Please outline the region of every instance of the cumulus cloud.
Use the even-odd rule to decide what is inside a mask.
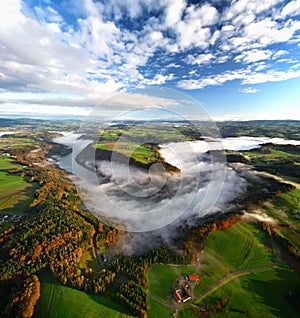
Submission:
[[[185,0],[146,0],[122,0],[99,2],[88,0],[80,2],[73,0],[67,0],[55,6],[50,2],[28,2],[20,0],[13,0],[0,2],[0,80],[2,89],[9,92],[45,92],[43,104],[78,107],[81,100],[83,105],[92,107],[96,101],[101,102],[115,93],[132,86],[161,85],[167,83],[177,83],[180,88],[197,89],[212,85],[221,85],[227,81],[237,79],[245,83],[281,80],[298,76],[297,67],[297,58],[292,59],[289,48],[282,50],[276,45],[283,43],[297,45],[300,23],[297,18],[299,14],[299,0],[295,0],[285,3],[280,0],[273,1],[265,0],[254,1],[236,0],[221,6],[218,1],[193,4]],[[270,62],[268,74],[262,67],[259,71],[263,74],[253,74],[254,64],[260,61],[269,61],[276,60],[282,64],[275,68]],[[190,64],[205,71],[201,79],[195,77],[199,72],[191,73]],[[222,64],[229,68],[208,69],[215,64]],[[46,96],[50,93],[57,93],[56,101],[50,99]],[[241,66],[239,71],[229,64],[234,61]],[[165,65],[160,69],[154,66],[158,63]],[[286,67],[287,63],[292,63],[293,70]],[[247,69],[248,65],[252,65],[252,73]],[[279,57],[284,55],[286,59],[279,61]],[[251,77],[246,79],[244,75],[249,73]],[[59,97],[68,94],[69,98]]]
[[[285,18],[283,17],[291,16],[295,16],[300,15],[300,0],[293,0],[295,1],[291,1],[284,6],[280,14],[280,17]]]
[[[201,54],[197,56],[192,55],[188,55],[187,59],[187,63],[190,64],[195,65],[208,64],[214,57],[214,55],[210,53],[206,54]]]
[[[265,60],[269,59],[272,54],[272,51],[270,50],[260,50],[257,49],[253,50],[244,52],[239,55],[235,57],[235,61],[241,61],[248,64],[249,63]]]

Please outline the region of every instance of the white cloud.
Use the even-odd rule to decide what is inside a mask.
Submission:
[[[242,84],[256,84],[268,82],[275,82],[282,81],[294,78],[300,77],[300,70],[290,70],[285,72],[283,71],[274,71],[272,70],[265,73],[257,73],[249,74],[243,79]]]
[[[240,70],[238,71],[229,71],[224,73],[206,77],[207,78],[201,78],[197,80],[183,80],[179,82],[177,84],[179,88],[189,89],[187,90],[201,89],[207,86],[212,86],[221,85],[226,82],[238,79],[242,79],[245,78],[247,70]]]
[[[238,90],[243,93],[250,94],[256,93],[260,90],[255,88],[249,87],[245,88]]]
[[[219,17],[219,13],[216,8],[212,6],[209,4],[204,4],[203,6],[197,7],[193,5],[189,6],[186,11],[187,15],[187,19],[193,19],[200,20],[201,26],[209,26],[213,25],[217,23]]]
[[[175,63],[171,63],[166,66],[168,68],[180,68],[180,65]]]
[[[172,73],[167,75],[158,74],[152,79],[144,79],[143,84],[148,85],[160,85],[165,83],[166,82],[174,79],[174,74]]]
[[[203,6],[198,6],[192,5],[186,8],[184,18],[176,22],[172,28],[176,34],[176,44],[178,48],[182,51],[188,49],[192,47],[207,48],[209,45],[211,34],[209,27],[217,23],[219,16],[219,14],[216,8],[208,4],[201,5]],[[176,50],[172,45],[170,49]]]
[[[257,49],[253,50],[244,52],[237,56],[236,56],[234,60],[238,62],[250,63],[259,61],[269,59],[272,54],[272,51],[270,50],[260,50]]]
[[[190,64],[195,65],[208,64],[214,57],[215,56],[210,53],[206,54],[201,54],[197,56],[189,55],[188,56],[186,60],[187,63]]]
[[[248,39],[248,43],[255,42],[259,44],[264,46],[269,45],[275,43],[285,42],[291,39],[295,32],[300,29],[300,21],[288,21],[283,25],[278,24],[278,23],[270,18],[266,18],[263,20],[259,21],[249,24],[251,25],[246,26],[244,32],[244,36]]]
[[[189,89],[200,89],[207,86],[220,85],[228,81],[238,80],[245,84],[252,84],[270,81],[278,81],[299,76],[296,58],[287,46],[285,50],[274,47],[274,44],[285,43],[296,46],[299,41],[300,22],[295,18],[298,13],[299,0],[283,4],[281,0],[236,0],[227,5],[226,10],[217,5],[218,1],[190,6],[186,0],[119,0],[103,2],[67,0],[59,6],[51,7],[51,2],[34,3],[32,9],[20,0],[0,1],[0,83],[2,89],[11,92],[45,92],[45,97],[38,98],[28,95],[26,103],[40,103],[46,105],[91,106],[130,86],[161,85],[169,81],[175,81],[180,76],[178,87]],[[184,64],[200,65],[203,71],[208,69],[211,75],[189,81],[189,76],[196,73]],[[74,20],[72,25],[66,23],[63,12],[66,8]],[[232,70],[232,60],[245,64],[244,69]],[[23,95],[6,101],[13,103],[25,103]],[[211,66],[225,62],[220,73]],[[163,74],[169,68],[174,68],[174,74]],[[160,62],[164,63],[164,70],[156,67]],[[50,91],[58,95],[50,97],[46,96]],[[287,64],[294,64],[286,72]],[[121,19],[127,19],[125,24],[120,23]],[[286,54],[287,59],[278,59]],[[153,55],[159,51],[159,57]]]
[[[284,18],[288,16],[295,16],[300,15],[300,0],[293,0],[295,1],[291,1],[284,6],[279,17]]]
[[[268,10],[269,10],[277,4],[283,1],[284,0],[250,0],[252,1],[244,0],[236,0],[234,1],[233,1],[231,6],[228,7],[223,16],[224,21],[225,20],[232,20],[237,17],[241,17],[245,18],[249,15],[256,15]]]
[[[180,21],[181,21],[182,16],[187,4],[185,0],[174,0],[169,3],[166,8],[165,25],[167,27],[172,27]]]
[[[183,80],[178,82],[177,87],[189,90],[202,89],[208,86],[212,86],[221,85],[226,82],[236,80],[240,80],[242,84],[251,84],[251,85],[269,82],[274,82],[283,81],[294,78],[300,77],[300,70],[296,70],[292,69],[285,71],[279,71],[269,70],[264,73],[255,71],[250,68],[231,71],[227,71],[223,73],[202,78],[195,80],[194,79],[188,80]]]
[[[273,54],[273,59],[275,59],[283,55],[285,55],[289,53],[285,50],[279,50]]]

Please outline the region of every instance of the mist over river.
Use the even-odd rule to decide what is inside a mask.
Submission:
[[[261,137],[245,137],[223,138],[221,142],[209,141],[194,141],[171,143],[160,145],[160,153],[165,160],[181,169],[180,173],[172,174],[164,173],[156,174],[133,167],[129,167],[119,163],[112,163],[108,161],[95,162],[91,167],[97,166],[99,173],[80,165],[74,159],[86,147],[93,141],[78,138],[80,134],[64,133],[63,137],[56,138],[52,141],[71,147],[75,143],[73,153],[57,160],[60,167],[74,174],[77,186],[87,208],[95,215],[114,219],[123,224],[128,231],[135,232],[143,232],[155,230],[170,224],[177,223],[198,218],[213,212],[225,212],[233,200],[246,191],[247,181],[241,173],[226,165],[226,162],[212,162],[206,150],[249,150],[258,147],[262,144],[271,143],[300,145],[300,141]],[[94,158],[90,158],[92,163]]]

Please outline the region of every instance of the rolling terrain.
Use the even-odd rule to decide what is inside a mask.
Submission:
[[[49,122],[35,121],[25,123],[20,120],[3,127],[3,131],[15,130],[16,135],[0,136],[0,215],[23,215],[18,221],[3,221],[0,236],[0,278],[0,311],[2,317],[13,317],[26,313],[28,317],[109,317],[196,317],[203,316],[258,317],[262,312],[264,317],[299,317],[299,277],[300,221],[297,214],[300,209],[299,160],[299,146],[292,145],[266,144],[256,148],[239,151],[227,151],[228,164],[242,169],[254,169],[263,182],[248,187],[247,193],[234,201],[229,213],[218,213],[196,220],[194,224],[183,223],[172,229],[173,233],[167,244],[163,239],[155,237],[156,245],[142,252],[128,255],[114,249],[116,243],[127,234],[104,223],[85,209],[68,173],[60,168],[51,158],[68,153],[65,146],[53,144],[52,139],[56,134],[46,131],[52,126]],[[249,122],[219,123],[227,136],[238,136],[249,135],[299,139],[297,133],[299,122],[270,122],[266,124],[259,122]],[[156,163],[158,149],[154,149],[147,141],[149,136],[145,133],[138,142],[129,141],[118,145],[115,151],[142,164]],[[190,301],[178,303],[174,297],[174,285],[177,280],[194,273],[200,274],[200,282],[196,284]],[[109,129],[93,148],[108,151],[113,150],[118,139],[127,128],[119,126]],[[182,123],[178,128],[183,136],[191,141],[201,137]],[[159,139],[166,142],[179,141],[178,136],[161,130]],[[74,130],[74,123],[54,123],[55,130]],[[126,138],[136,136],[129,129]],[[289,133],[284,132],[285,125],[290,125]],[[150,130],[153,135],[158,133]]]

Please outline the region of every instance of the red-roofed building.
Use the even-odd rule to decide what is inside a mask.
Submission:
[[[184,288],[178,288],[180,289],[175,289],[174,291],[174,295],[178,303],[183,302],[185,302],[191,299],[191,296],[189,296]]]
[[[184,278],[187,278],[185,279],[191,282],[196,282],[198,283],[200,279],[199,275],[197,274],[191,274],[193,275],[188,275]]]

